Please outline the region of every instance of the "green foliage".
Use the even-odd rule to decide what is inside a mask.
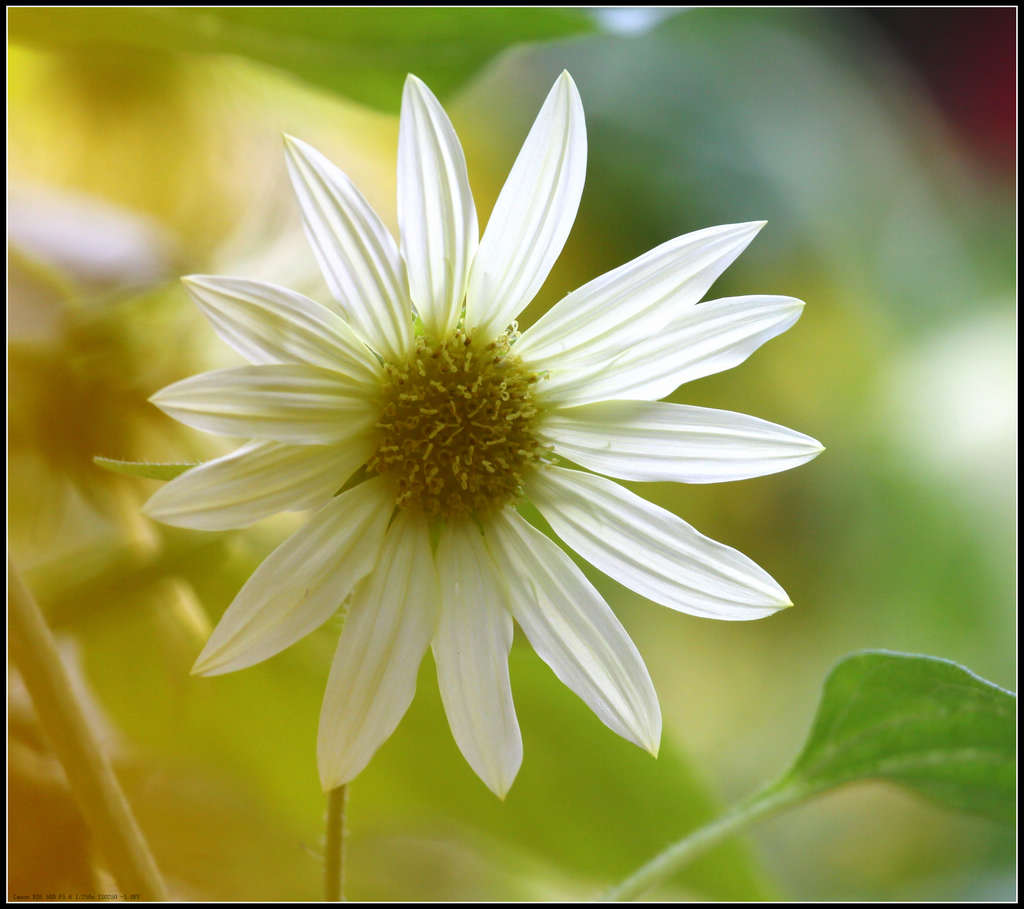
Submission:
[[[170,480],[198,465],[194,463],[163,463],[124,461],[100,456],[94,456],[93,460],[98,466],[115,473],[136,477],[160,480]]]
[[[946,659],[871,650],[844,658],[829,675],[808,741],[792,768],[774,783],[662,851],[604,896],[606,900],[625,901],[668,879],[706,851],[756,821],[844,783],[870,778],[900,783],[948,807],[1002,821],[1012,821],[1015,804],[1015,696]]]
[[[367,104],[391,111],[398,110],[403,80],[408,72],[415,72],[444,98],[504,48],[521,42],[553,39],[591,31],[590,21],[581,11],[546,8],[523,9],[451,8],[356,9],[320,8],[222,8],[42,9],[22,8],[10,11],[9,38],[49,48],[104,53],[112,48],[148,52],[206,52],[238,55],[283,69],[310,83]]]
[[[428,656],[414,707],[353,787],[350,880],[353,897],[430,900],[583,898],[716,815],[702,778],[726,793],[748,787],[792,753],[826,666],[840,654],[881,642],[900,650],[946,654],[1009,686],[1014,673],[1012,507],[993,516],[983,492],[1008,485],[987,457],[1013,446],[951,418],[944,389],[971,403],[967,414],[1010,413],[984,382],[985,350],[972,369],[906,385],[951,444],[931,446],[956,473],[938,474],[899,441],[918,428],[886,410],[892,370],[938,330],[956,340],[986,310],[1012,319],[1012,195],[960,169],[954,150],[883,47],[828,12],[705,9],[687,12],[640,36],[590,35],[507,55],[450,109],[466,148],[483,215],[556,72],[568,68],[584,95],[590,151],[586,194],[572,238],[538,307],[685,229],[766,217],[770,226],[712,293],[792,292],[809,302],[801,325],[739,368],[682,389],[676,400],[755,413],[828,439],[832,457],[791,473],[737,484],[657,488],[658,500],[707,533],[751,555],[785,585],[799,607],[765,624],[708,623],[660,611],[595,578],[638,641],[663,701],[667,736],[657,762],[608,733],[520,641],[511,667],[527,757],[507,802],[497,803],[465,765],[448,732]],[[201,368],[202,344],[167,343],[169,316],[132,306],[110,309],[112,329],[42,346],[67,324],[64,287],[20,263],[11,308],[33,317],[32,350],[18,349],[11,485],[29,580],[56,631],[74,641],[91,692],[127,746],[117,771],[168,877],[202,899],[318,899],[324,800],[315,775],[316,725],[337,623],[259,667],[209,680],[188,675],[212,623],[264,555],[283,539],[289,518],[234,534],[199,534],[136,523],[159,538],[158,552],[127,535],[112,559],[111,528],[87,523],[76,494],[113,487],[137,517],[136,483],[92,468],[95,451],[186,459],[202,449],[141,429],[173,424],[144,402],[150,391]],[[185,157],[181,117],[168,114],[168,96],[190,111],[226,79],[245,102],[231,106],[227,136],[289,106],[264,94],[265,73],[207,66],[203,54],[240,55],[293,77],[288,100],[308,86],[396,111],[405,71],[417,72],[447,101],[507,44],[587,30],[582,13],[554,10],[19,9],[9,13],[9,40],[60,54],[60,60],[16,47],[12,176],[94,193],[167,220],[205,257],[216,228],[190,229],[222,205],[222,152],[209,139]],[[854,779],[885,779],[989,818],[1012,815],[1013,697],[938,659],[859,653],[835,669],[808,745],[786,780],[799,798]],[[856,804],[839,798],[769,833],[772,873],[783,893],[803,899],[1012,899],[1014,842],[1006,827],[899,800],[868,837]],[[76,842],[87,881],[89,840],[46,805],[45,766],[21,735],[11,758],[31,754],[14,831],[38,830],[38,843],[31,887],[73,864]],[[654,896],[741,900],[773,897],[733,830]],[[200,76],[169,88],[144,74],[170,59]],[[168,479],[175,466],[96,460],[114,472]],[[137,105],[119,108],[120,86],[89,75],[114,60]],[[168,169],[166,148],[190,165]],[[679,745],[702,757],[696,774]],[[178,291],[165,304],[187,310]]]
[[[777,785],[782,788],[796,787],[814,793],[856,780],[874,778],[900,783],[953,809],[981,815],[1001,821],[1012,821],[1015,810],[1015,695],[979,677],[955,663],[933,657],[877,651],[854,654],[841,661],[826,680],[823,696],[807,743],[791,769]]]
[[[657,761],[630,743],[611,735],[576,696],[558,685],[551,672],[528,646],[515,646],[510,656],[510,675],[524,742],[524,761],[516,782],[504,803],[492,797],[465,764],[447,730],[430,659],[421,671],[418,698],[394,737],[383,746],[359,780],[359,798],[382,799],[396,806],[415,804],[417,813],[429,813],[453,823],[467,823],[503,844],[503,864],[516,856],[541,861],[571,879],[592,883],[573,894],[576,898],[593,896],[601,886],[628,872],[674,836],[681,822],[695,827],[712,819],[719,810],[690,761],[671,740],[664,739]],[[716,900],[764,900],[776,895],[741,842],[725,842],[674,880],[666,895],[697,894]],[[396,791],[396,780],[403,780],[405,791]],[[551,891],[528,896],[552,898]]]
[[[561,685],[527,646],[513,647],[510,671],[527,754],[519,776],[505,803],[495,799],[463,761],[449,733],[429,656],[423,661],[416,700],[394,734],[360,776],[349,803],[354,855],[346,884],[352,897],[410,900],[487,899],[587,898],[671,840],[681,821],[696,827],[713,817],[717,808],[687,758],[668,740],[657,760],[608,732],[583,703]],[[78,614],[73,627],[83,646],[84,670],[112,722],[144,756],[169,774],[162,785],[150,780],[143,802],[160,804],[160,812],[142,812],[148,835],[159,837],[167,827],[189,829],[188,848],[154,841],[166,875],[186,878],[224,898],[316,899],[320,888],[318,868],[294,843],[317,843],[322,835],[324,801],[316,779],[315,749],[318,712],[339,624],[336,620],[274,658],[245,671],[214,678],[190,677],[189,669],[209,632],[193,619],[199,609],[192,584],[206,601],[227,601],[262,552],[238,552],[240,541],[224,537],[212,549],[177,552],[175,535],[167,539],[167,562],[183,570],[178,580],[112,594],[104,609]],[[732,842],[710,852],[673,882],[672,894],[697,893],[714,900],[761,900],[775,896],[743,844]],[[470,843],[491,866],[513,876],[503,880],[466,866],[464,880],[434,866],[433,848],[463,856]],[[225,826],[237,822],[237,804],[262,817],[243,845]],[[221,864],[244,864],[249,870],[237,881]],[[175,787],[204,793],[200,800],[178,795]],[[201,873],[192,853],[205,854]]]

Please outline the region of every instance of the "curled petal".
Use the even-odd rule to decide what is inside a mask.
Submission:
[[[766,572],[741,553],[704,536],[674,514],[638,496],[610,480],[578,471],[552,467],[535,473],[526,491],[559,537],[594,566],[623,585],[656,602],[697,616],[730,620],[760,619],[790,605],[789,597]]]
[[[274,442],[253,442],[224,456],[195,467],[165,484],[147,502],[144,510],[151,518],[173,526],[212,531],[242,528],[275,513],[319,507],[337,493],[358,467],[367,461],[373,451],[373,442],[362,434],[341,444],[325,446],[311,445],[297,446]]]
[[[610,399],[656,400],[669,394],[680,385],[739,365],[761,345],[790,328],[800,317],[804,304],[795,298],[772,296],[748,296],[707,301],[689,309],[657,334],[637,343],[606,363],[569,364],[563,368],[552,362],[549,374],[538,386],[538,394],[550,405],[572,406]]]
[[[182,279],[187,290],[223,340],[253,363],[304,363],[340,372],[353,379],[369,383],[376,381],[380,374],[380,366],[367,347],[336,312],[296,292],[270,284],[238,278],[200,275],[193,275]]]
[[[606,602],[567,555],[556,544],[511,509],[506,509],[488,526],[487,543],[504,578],[508,607],[536,651],[565,685],[575,692],[612,731],[657,755],[661,731],[661,716],[654,687],[638,650]]]
[[[539,433],[559,454],[593,471],[626,480],[707,483],[745,479],[783,471],[807,462],[824,450],[820,443],[807,435],[751,416],[726,411],[662,402],[632,401],[607,401],[554,411],[546,417]]]
[[[569,74],[563,71],[548,95],[522,147],[495,204],[471,268],[466,297],[466,326],[486,335],[496,335],[512,322],[539,290],[562,249],[575,219],[585,180],[587,145],[583,108],[577,89]]]
[[[462,147],[444,110],[426,85],[413,75],[408,75],[403,91],[398,154],[398,210],[401,248],[408,270],[411,296],[428,332],[438,338],[446,337],[455,327],[460,315],[469,269],[479,238],[477,218]]]
[[[286,162],[302,212],[305,229],[328,286],[347,316],[365,338],[388,360],[400,359],[410,348],[412,341],[411,305],[404,265],[395,242],[386,227],[359,191],[344,173],[318,151],[300,140],[285,136]]]
[[[361,384],[341,374],[321,367],[298,364],[269,364],[211,371],[176,382],[153,395],[149,400],[170,416],[191,427],[220,435],[303,444],[326,444],[340,442],[371,427],[376,419],[375,411]]]
[[[512,697],[507,658],[513,639],[513,622],[502,601],[499,575],[477,527],[470,523],[447,525],[442,531],[437,553],[442,599],[440,623],[432,645],[443,704],[455,742],[474,771],[499,798],[505,798],[522,762],[522,742]]]
[[[393,732],[414,697],[418,668],[435,632],[439,593],[428,528],[424,518],[400,511],[388,531],[376,568],[353,596],[331,669],[320,717],[318,737],[318,765],[324,791],[343,785],[361,772],[378,748]]]
[[[666,325],[698,303],[717,278],[749,244],[766,222],[752,222],[708,228],[680,236],[597,278],[563,298],[522,335],[515,348],[518,355],[538,369],[554,366],[606,363],[636,343],[657,334]]]
[[[239,592],[215,628],[192,670],[193,674],[214,675],[245,668],[277,654],[324,623],[338,609],[360,581],[375,568],[393,504],[382,481],[375,479],[361,484],[329,501],[309,522],[275,549],[260,565]]]

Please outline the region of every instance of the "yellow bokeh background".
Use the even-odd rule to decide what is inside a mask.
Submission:
[[[807,301],[801,322],[738,368],[679,389],[671,400],[751,413],[816,436],[829,448],[817,461],[789,473],[726,485],[634,484],[634,488],[762,564],[786,588],[797,607],[758,623],[717,623],[670,612],[586,568],[638,644],[658,690],[665,719],[663,751],[657,762],[608,732],[517,638],[510,666],[526,746],[522,772],[504,805],[487,792],[458,755],[444,719],[428,655],[410,714],[351,789],[348,888],[354,900],[589,899],[674,839],[781,771],[800,748],[829,666],[847,652],[871,646],[947,657],[1004,686],[1015,689],[1015,503],[1016,385],[1013,173],[976,156],[895,50],[865,22],[837,11],[703,10],[622,21],[607,17],[536,28],[523,9],[517,46],[474,49],[483,39],[465,22],[466,66],[452,61],[442,97],[463,143],[482,224],[549,85],[567,68],[584,99],[590,148],[587,185],[573,234],[547,283],[520,321],[526,327],[569,290],[678,234],[716,224],[765,218],[767,227],[711,294],[782,293]],[[250,276],[325,295],[286,177],[280,133],[309,140],[347,172],[394,231],[398,82],[390,106],[365,103],[392,90],[389,73],[417,68],[374,32],[343,52],[352,92],[250,54],[159,46],[164,36],[84,48],[37,29],[12,33],[8,64],[8,552],[40,603],[175,898],[210,900],[302,900],[319,898],[324,805],[315,769],[316,720],[338,624],[331,623],[279,657],[240,673],[203,680],[187,673],[209,630],[261,558],[302,521],[300,515],[270,519],[245,532],[203,535],[156,526],[138,510],[157,483],[102,472],[93,456],[155,461],[200,460],[226,449],[178,426],[146,402],[151,393],[182,376],[237,362],[190,303],[176,278],[194,272]],[[950,814],[893,787],[860,783],[765,824],[680,873],[657,895],[672,899],[1012,899],[1013,839],[987,822]],[[9,671],[9,895],[113,889],[14,668]],[[445,10],[416,37],[460,35],[460,10]],[[363,27],[359,9],[337,9],[337,34]]]

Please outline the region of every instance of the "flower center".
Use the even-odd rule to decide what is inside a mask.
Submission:
[[[450,518],[493,511],[520,496],[523,477],[544,451],[534,434],[539,412],[531,389],[537,379],[510,350],[509,334],[483,344],[459,329],[442,343],[420,337],[412,356],[401,364],[386,363],[379,422],[379,445],[367,467],[391,479],[397,486],[397,505],[421,508],[426,515]]]

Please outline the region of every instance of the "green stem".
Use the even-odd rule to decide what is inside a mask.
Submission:
[[[343,880],[344,823],[347,798],[347,786],[341,786],[328,792],[328,810],[326,836],[325,891],[325,901],[344,901]]]
[[[712,822],[674,843],[619,884],[602,895],[602,901],[625,901],[633,898],[669,877],[702,853],[756,821],[801,801],[812,793],[797,787],[777,787],[772,785],[740,803]]]
[[[8,571],[9,628],[11,635],[11,653],[21,673],[41,724],[64,769],[72,791],[97,841],[100,850],[123,893],[144,900],[166,900],[167,894],[157,866],[99,742],[89,725],[73,692],[51,633],[33,597],[9,561]]]

